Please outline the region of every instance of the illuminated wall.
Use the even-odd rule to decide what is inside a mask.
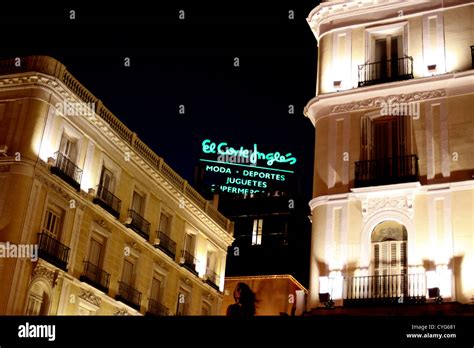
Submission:
[[[472,304],[474,289],[470,275],[474,269],[474,218],[472,214],[474,203],[474,120],[471,115],[474,104],[474,75],[471,58],[474,5],[467,1],[420,1],[381,3],[375,1],[324,3],[312,10],[307,20],[318,42],[318,73],[316,97],[308,102],[305,112],[315,127],[315,165],[313,185],[313,199],[310,203],[313,220],[309,308],[321,307],[320,294],[329,292],[336,305],[343,305],[351,296],[350,281],[370,281],[366,277],[374,275],[374,256],[370,239],[376,225],[387,220],[401,224],[408,230],[406,273],[422,281],[422,294],[430,303],[428,289],[438,287],[444,300]],[[375,142],[364,128],[382,121],[386,115],[402,118],[404,132],[403,141],[407,156],[417,156],[418,179],[391,183],[360,185],[367,154]],[[400,78],[390,80],[394,70],[377,70],[377,45],[383,47],[381,56],[389,56],[390,47],[396,47],[401,61],[413,62],[412,76],[402,76],[403,68],[396,68]],[[408,113],[384,112],[387,105],[406,106]],[[364,69],[370,73],[360,75]]]
[[[67,72],[62,64],[49,57],[28,57],[21,60],[26,72],[0,76],[0,169],[0,242],[39,245],[38,233],[48,234],[63,251],[69,247],[66,267],[57,266],[63,254],[53,254],[54,263],[43,255],[37,262],[22,258],[0,258],[0,270],[2,277],[0,288],[0,314],[21,315],[30,312],[36,314],[43,306],[45,315],[142,315],[151,311],[150,299],[167,308],[169,315],[175,315],[179,309],[186,315],[217,315],[221,308],[227,247],[233,242],[232,224],[140,140],[75,79]],[[134,300],[140,305],[134,307],[116,298],[120,293],[119,281],[123,281],[125,259],[134,264],[131,285],[142,296]],[[134,191],[143,195],[141,217],[150,223],[146,238],[126,225],[138,220],[128,220],[128,211],[132,206]],[[65,134],[75,143],[75,166],[63,166],[55,153],[63,147],[61,140]],[[91,260],[92,240],[98,240],[102,244],[99,272],[87,273],[85,261]],[[166,238],[158,238],[158,231],[163,228],[164,214],[168,219],[167,234],[176,245],[174,255],[166,254],[162,246]],[[98,190],[103,166],[113,173],[113,182],[107,195],[100,196]],[[95,111],[85,114],[72,114],[63,105],[83,105],[92,105]],[[100,197],[107,207],[113,204],[111,193],[122,202],[115,216],[95,201]],[[102,283],[104,278],[96,278],[102,271],[109,274],[108,289],[102,289],[90,282],[91,278]],[[82,177],[76,190],[68,180],[77,173],[69,168],[82,169]],[[185,267],[181,255],[185,248],[193,257],[194,266]],[[49,231],[53,218],[47,218],[48,210],[54,211],[58,218],[57,229]],[[10,61],[0,62],[3,71],[15,71]],[[213,252],[212,276],[208,276],[208,255]],[[161,282],[160,290],[155,293],[152,285],[154,277]],[[185,234],[192,235],[190,244],[185,246]],[[62,174],[52,174],[52,168],[59,168]]]

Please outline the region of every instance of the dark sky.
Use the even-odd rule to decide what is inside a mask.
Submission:
[[[315,95],[317,44],[305,18],[319,1],[256,1],[204,1],[129,1],[100,9],[96,3],[92,5],[57,5],[40,2],[31,7],[23,3],[3,5],[0,14],[1,37],[0,56],[4,58],[35,54],[49,55],[57,59],[119,118],[181,175],[192,182],[203,139],[208,138],[251,147],[256,142],[263,151],[292,152],[298,159],[296,171],[302,179],[304,192],[310,199],[314,148],[314,129],[310,121],[303,116],[303,106]],[[130,57],[132,67],[124,67],[124,57]],[[76,20],[69,20],[70,9],[76,10]],[[184,10],[185,20],[178,19],[179,10]],[[185,105],[185,115],[179,114],[179,105]],[[234,67],[234,57],[239,57],[240,67]],[[289,105],[294,105],[294,114],[288,114]],[[294,19],[289,19],[289,10],[294,11]]]

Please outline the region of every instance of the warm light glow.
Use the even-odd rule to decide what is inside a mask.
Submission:
[[[327,276],[323,276],[325,277],[319,277],[319,293],[329,293],[329,280]]]

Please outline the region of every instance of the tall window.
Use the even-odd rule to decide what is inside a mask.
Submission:
[[[140,194],[135,191],[134,191],[133,195],[132,204],[132,210],[141,215],[143,215],[144,205],[144,197]]]
[[[253,222],[252,241],[252,245],[261,245],[262,238],[263,220],[264,219],[255,219]]]
[[[372,272],[375,277],[375,288],[378,293],[382,293],[395,290],[399,295],[403,294],[406,289],[406,281],[405,276],[407,273],[407,232],[404,226],[392,221],[385,221],[376,226],[372,234]]]
[[[204,301],[203,301],[202,305],[201,314],[203,316],[208,316],[212,314],[212,308],[210,304],[208,302]]]
[[[53,238],[58,240],[60,236],[62,218],[64,213],[64,211],[58,207],[54,206],[49,206],[46,211],[45,218],[43,225],[42,232]]]
[[[160,277],[154,276],[152,280],[152,284],[150,298],[158,302],[159,303],[161,303],[162,295],[161,297],[162,287],[162,278]]]
[[[134,263],[129,260],[125,259],[124,261],[122,275],[122,282],[130,286],[132,286],[133,282],[134,270]]]
[[[194,235],[190,233],[185,233],[184,246],[184,250],[190,253],[190,254],[194,254],[195,240]]]
[[[162,232],[168,236],[169,236],[170,232],[170,223],[168,215],[164,214],[166,213],[161,213],[160,217],[159,230],[161,232]]]
[[[410,124],[409,117],[399,116],[385,116],[372,119],[366,116],[361,118],[361,156],[362,160],[384,159],[401,157],[409,154],[410,144]]]
[[[112,171],[111,171],[104,166],[102,168],[100,180],[99,185],[99,196],[106,201],[107,201],[107,193],[109,192],[113,193],[114,187],[114,177]]]
[[[89,255],[88,261],[92,264],[98,267],[101,267],[103,257],[104,241],[98,238],[97,238],[92,237],[90,242]]]
[[[181,286],[178,293],[178,298],[176,314],[178,316],[184,316],[189,314],[189,306],[191,299],[189,291],[185,290]]]
[[[69,136],[65,133],[63,133],[60,144],[59,152],[72,162],[76,164],[77,156],[77,142],[73,138]]]
[[[41,315],[46,315],[49,313],[50,299],[46,289],[46,285],[43,284],[42,281],[36,281],[32,286],[30,291],[28,295],[26,311],[26,315],[36,316]]]

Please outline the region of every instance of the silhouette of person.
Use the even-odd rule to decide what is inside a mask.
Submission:
[[[244,316],[242,317],[250,316],[254,316],[256,312],[256,302],[257,302],[255,294],[246,283],[240,282],[236,285],[233,295],[235,302],[234,304],[228,306],[226,314],[228,316]]]

